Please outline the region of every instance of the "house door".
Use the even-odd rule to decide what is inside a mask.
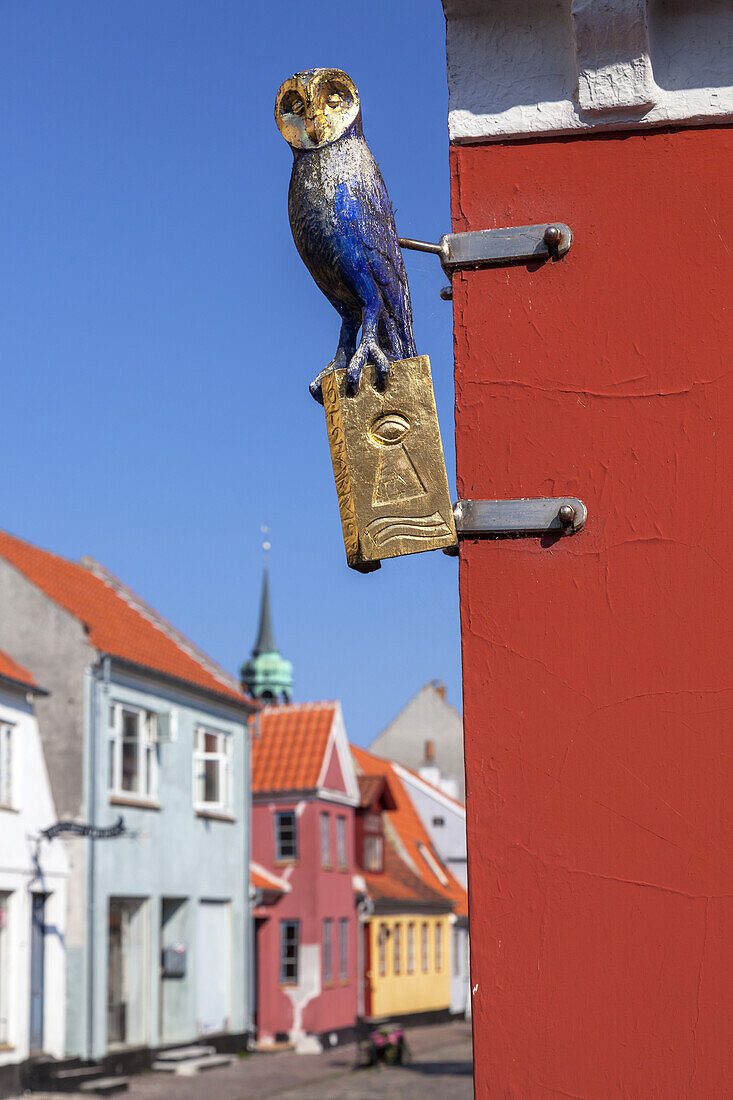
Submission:
[[[180,898],[161,898],[160,946],[160,1005],[159,1009],[160,1037],[161,1042],[174,1042],[186,1038],[190,1031],[189,985],[187,953],[187,900]],[[168,970],[165,964],[166,952],[172,949],[183,960],[179,971]]]
[[[147,1039],[147,931],[145,906],[141,900],[111,898],[109,904],[107,997],[107,1045],[140,1044]]]
[[[225,902],[200,901],[198,915],[196,949],[196,1010],[197,1032],[203,1034],[225,1031],[229,1028],[231,967],[230,926],[229,904]]]
[[[31,963],[30,986],[30,1025],[29,1044],[31,1052],[43,1050],[44,1031],[45,938],[45,914],[46,894],[32,893],[31,898]]]

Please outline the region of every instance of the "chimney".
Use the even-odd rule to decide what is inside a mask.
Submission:
[[[433,740],[426,740],[424,746],[424,763],[427,765],[433,765],[435,760],[435,744]]]
[[[430,682],[434,690],[442,700],[445,700],[446,691],[445,684],[443,681],[436,679]]]

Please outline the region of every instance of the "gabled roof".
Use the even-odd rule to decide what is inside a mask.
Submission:
[[[361,775],[386,778],[397,807],[385,813],[385,818],[394,833],[397,848],[414,875],[431,890],[453,903],[457,915],[467,915],[467,892],[443,863],[435,848],[413,805],[402,781],[391,763],[375,756],[363,749],[352,746],[352,752],[358,769]],[[370,889],[381,888],[376,880],[381,879],[380,875],[365,875]],[[387,862],[388,844],[385,848],[385,873],[393,874],[396,868]]]
[[[55,602],[83,624],[88,631],[89,641],[99,652],[154,671],[244,704],[249,701],[232,677],[217,665],[101,566],[87,558],[83,563],[76,563],[34,546],[0,530],[0,555]]]
[[[31,688],[36,688],[36,683],[33,674],[13,659],[0,648],[0,678]]]
[[[406,781],[412,782],[439,801],[443,803],[454,812],[465,819],[466,814],[465,805],[430,782],[413,770],[393,760],[392,765],[396,773]]]
[[[450,904],[450,899],[429,885],[415,873],[400,854],[389,836],[385,836],[383,871],[379,873],[363,872],[368,894],[375,901],[405,903],[409,909],[410,904],[435,906],[444,908]]]
[[[360,775],[357,777],[360,799],[359,805],[361,809],[369,809],[379,798],[383,809],[395,809],[396,805],[385,776],[374,776]]]
[[[254,794],[296,791],[317,791],[324,788],[333,753],[341,767],[335,770],[343,779],[345,796],[356,804],[358,797],[358,790],[345,736],[339,702],[319,702],[314,703],[265,706],[252,721],[251,755],[252,789]]]

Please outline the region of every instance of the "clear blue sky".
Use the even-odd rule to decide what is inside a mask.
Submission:
[[[0,527],[72,559],[88,553],[102,562],[228,669],[236,671],[254,641],[261,575],[260,524],[270,524],[274,629],[281,651],[295,663],[295,699],[341,698],[351,739],[367,744],[425,681],[443,678],[451,701],[461,706],[456,561],[436,552],[399,559],[364,577],[347,569],[322,411],[308,395],[307,382],[333,357],[340,321],[301,264],[290,235],[285,204],[292,156],[273,123],[273,99],[282,80],[297,70],[324,65],[347,69],[361,91],[365,132],[390,190],[400,234],[434,240],[450,228],[444,24],[439,0],[376,0],[340,5],[315,0],[268,3],[229,0],[0,0],[0,345],[2,349]],[[454,485],[451,306],[438,297],[444,279],[435,256],[407,254],[418,348],[431,356],[451,489]]]

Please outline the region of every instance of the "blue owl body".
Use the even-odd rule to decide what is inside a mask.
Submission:
[[[289,219],[296,247],[317,284],[343,319],[336,357],[311,385],[313,396],[320,400],[320,379],[326,372],[346,366],[351,392],[358,388],[362,368],[369,359],[376,364],[379,379],[387,381],[389,362],[416,355],[409,290],[390,201],[378,167],[363,136],[360,115],[336,141],[316,149],[294,149],[294,162],[289,191]],[[363,333],[357,349],[356,340],[360,327]]]

